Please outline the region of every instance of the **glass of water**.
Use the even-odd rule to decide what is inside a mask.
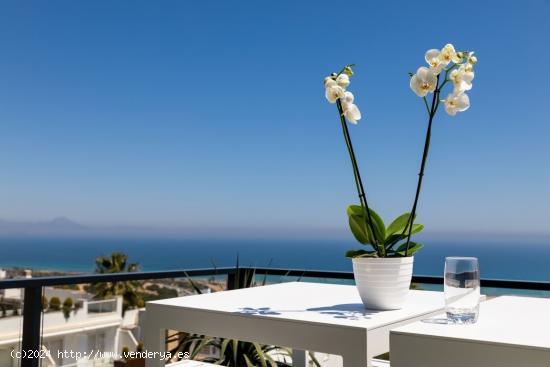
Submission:
[[[478,259],[473,257],[447,257],[445,263],[444,286],[444,290],[446,305],[446,310],[447,318],[450,322],[460,324],[470,324],[476,322],[479,314],[480,290],[480,277]]]

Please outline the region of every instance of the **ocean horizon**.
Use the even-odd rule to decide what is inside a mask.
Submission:
[[[234,266],[238,255],[241,266],[267,267],[344,271],[352,271],[351,261],[343,255],[346,250],[363,246],[351,240],[325,239],[279,239],[275,240],[255,239],[204,239],[118,238],[0,238],[0,268],[22,268],[74,272],[93,272],[96,257],[116,251],[127,253],[130,262],[138,262],[143,271],[198,268]],[[486,239],[453,241],[441,239],[424,239],[425,248],[415,255],[414,275],[442,276],[445,256],[473,256],[479,258],[482,278],[542,281],[550,281],[550,243],[543,239],[535,241],[491,241]]]

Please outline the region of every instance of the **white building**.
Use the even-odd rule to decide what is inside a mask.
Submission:
[[[90,365],[99,366],[111,364],[115,354],[119,355],[123,347],[127,346],[130,350],[134,350],[138,343],[135,335],[139,335],[138,320],[139,310],[129,310],[122,316],[122,297],[108,300],[94,301],[87,299],[75,299],[82,306],[71,312],[67,319],[62,311],[50,311],[43,314],[43,345],[50,353],[51,357],[42,361],[42,366],[49,366]],[[12,358],[12,351],[19,351],[21,340],[22,316],[9,316],[0,319],[0,367],[17,367],[20,362],[17,358]],[[54,294],[63,300],[62,290],[50,290],[49,294]],[[93,356],[88,355],[91,351],[101,353]]]
[[[0,290],[0,297],[7,299],[17,300],[18,299],[19,300],[23,298],[23,289],[2,289],[4,290]],[[8,274],[6,270],[0,269],[0,280],[6,279]],[[29,278],[32,276],[31,275],[30,271],[26,270],[25,273],[25,278]]]

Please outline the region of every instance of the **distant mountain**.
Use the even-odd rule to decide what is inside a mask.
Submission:
[[[58,217],[48,221],[32,222],[0,220],[0,238],[95,238],[171,238],[175,239],[190,238],[231,238],[238,239],[249,238],[254,239],[273,238],[308,238],[311,233],[322,234],[323,238],[345,238],[347,232],[340,229],[320,229],[308,230],[292,228],[269,229],[238,227],[239,228],[225,227],[214,228],[208,227],[188,227],[183,225],[179,227],[145,226],[127,225],[95,226],[84,225],[65,217]]]
[[[79,228],[77,229],[87,228],[82,225],[65,217],[58,217],[56,218],[55,218],[49,222],[45,222],[44,224],[58,228],[70,228],[74,229]]]
[[[203,235],[209,233],[216,232],[209,229],[204,230],[189,228],[174,228],[139,226],[88,226],[84,225],[65,217],[58,217],[48,221],[33,222],[0,220],[0,238],[39,237],[47,238],[68,237],[82,238],[93,237],[126,237],[130,236],[147,237],[176,237],[178,238],[196,234]]]
[[[20,222],[0,220],[0,236],[4,237],[9,236],[32,236],[55,235],[74,235],[81,234],[91,231],[88,227],[82,225],[65,217],[60,217],[50,220],[52,221],[38,222]]]

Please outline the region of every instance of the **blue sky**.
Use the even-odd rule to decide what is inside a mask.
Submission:
[[[544,0],[422,3],[407,1],[350,1],[346,2],[266,1],[93,1],[2,1],[0,13],[0,218],[15,220],[43,220],[62,215],[90,225],[132,225],[301,231],[314,237],[332,229],[346,229],[345,207],[356,200],[352,175],[334,106],[324,100],[322,77],[349,62],[357,65],[351,87],[365,118],[350,129],[366,183],[369,201],[387,219],[411,209],[426,125],[426,114],[420,99],[409,90],[407,73],[423,64],[424,51],[452,42],[459,49],[474,49],[478,57],[470,110],[451,119],[442,112],[437,116],[418,217],[431,231],[522,233],[550,233],[550,124],[548,81],[550,2]]]

